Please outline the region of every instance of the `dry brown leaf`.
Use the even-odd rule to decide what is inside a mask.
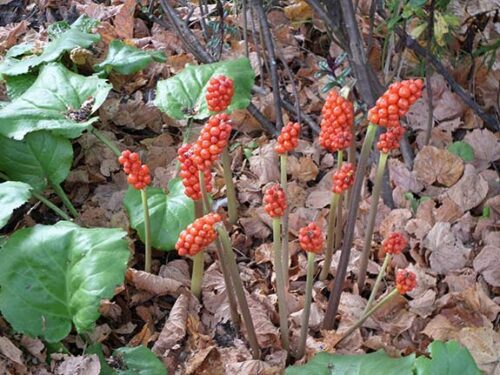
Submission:
[[[171,261],[169,261],[166,265],[162,265],[159,272],[159,276],[175,280],[181,283],[186,287],[190,287],[190,280],[189,265],[185,259],[175,259]]]
[[[6,337],[1,336],[3,337],[0,337],[0,353],[6,357],[13,362],[14,362],[22,366],[24,366],[22,356],[22,351],[18,348]]]
[[[186,364],[186,375],[196,374],[197,375],[223,374],[224,369],[221,360],[221,356],[218,350],[215,346],[209,346],[198,351],[194,353],[190,358]]]
[[[271,321],[266,308],[258,300],[254,295],[247,295],[247,298],[251,315],[253,320],[255,330],[259,346],[263,348],[280,347],[280,342],[278,330]],[[266,299],[269,297],[261,295],[259,298]],[[245,327],[242,325],[242,330],[246,333]]]
[[[313,12],[309,5],[305,1],[301,0],[295,0],[291,4],[283,8],[285,14],[290,20],[295,22],[298,21],[303,21],[312,18]]]
[[[486,245],[476,257],[473,262],[474,269],[479,273],[483,275],[484,279],[491,285],[495,287],[500,287],[500,248],[496,246],[490,245]]]
[[[455,184],[462,175],[464,168],[463,162],[461,158],[446,150],[439,149],[432,146],[426,146],[416,155],[414,166],[416,177],[427,185],[431,185],[436,181],[441,184],[449,187]]]
[[[95,354],[90,355],[78,356],[66,356],[63,362],[58,365],[55,371],[55,375],[99,375],[101,368],[98,356]]]
[[[442,201],[440,206],[435,210],[435,220],[439,222],[446,222],[453,223],[463,215],[463,211],[454,201],[447,197]]]
[[[373,314],[372,318],[380,327],[385,332],[387,332],[394,336],[397,336],[406,331],[412,326],[416,315],[412,312],[408,311],[407,305],[408,301],[403,296],[399,295],[392,299],[389,303]]]
[[[403,231],[405,226],[408,221],[412,216],[411,210],[407,209],[394,209],[387,214],[383,219],[380,225],[379,230],[380,235],[385,238],[390,233],[396,231]]]
[[[319,168],[317,166],[310,157],[303,157],[297,158],[293,156],[288,156],[288,166],[287,170],[289,174],[291,174],[293,179],[296,179],[302,182],[306,182],[315,180],[319,172]]]
[[[475,159],[479,159],[485,161],[489,163],[500,159],[500,142],[497,135],[486,129],[475,129],[471,132],[466,134],[464,141],[471,145],[474,151],[474,155]]]
[[[152,293],[157,296],[168,295],[179,296],[185,289],[180,281],[155,275],[150,273],[129,268],[126,274],[126,278],[128,282],[134,285],[137,289],[146,291]]]
[[[119,10],[114,19],[114,23],[115,29],[119,37],[123,39],[132,39],[134,35],[134,15],[136,4],[136,0],[125,0],[121,6]]]
[[[398,160],[399,159],[391,158],[389,160],[389,165],[390,177],[395,186],[404,188],[402,189],[407,192],[419,193],[423,188],[423,184],[417,180],[416,171],[410,171],[406,168],[405,164]]]
[[[414,312],[419,316],[423,318],[430,316],[433,312],[435,308],[434,304],[436,299],[436,292],[433,290],[427,290],[424,294],[413,300],[409,302],[410,311]]]
[[[44,344],[40,339],[36,338],[32,338],[28,336],[23,335],[20,342],[23,347],[32,355],[40,360],[40,361],[45,362],[47,356],[45,350],[44,352],[45,346]]]
[[[181,342],[186,334],[186,324],[188,313],[189,299],[189,295],[185,294],[181,294],[177,299],[165,323],[159,336],[152,349],[153,352],[160,356],[166,356],[167,352],[168,351]]]
[[[271,235],[271,231],[268,226],[266,226],[256,215],[252,215],[254,216],[239,219],[239,222],[242,226],[246,235],[252,238],[263,240],[267,239]]]
[[[9,49],[17,43],[19,37],[26,32],[29,24],[26,20],[24,20],[18,23],[8,25],[4,27],[0,27],[0,54]]]
[[[210,329],[215,330],[215,327],[220,323],[228,322],[231,318],[229,303],[228,303],[226,287],[222,273],[218,262],[215,262],[205,271],[202,286],[202,294],[204,303],[204,307],[211,315],[210,320],[207,324]]]
[[[474,167],[470,165],[466,165],[464,176],[463,176],[458,183],[448,190],[447,194],[463,212],[467,211],[479,205],[485,198],[488,192],[488,184],[481,176],[477,174]]]
[[[141,345],[143,345],[147,347],[150,341],[152,341],[153,337],[155,333],[154,331],[154,327],[152,327],[150,323],[145,323],[140,331],[135,335],[131,338],[127,345],[131,347],[135,347]]]
[[[468,349],[473,357],[479,368],[487,374],[491,374],[495,375],[499,373],[500,369],[500,362],[499,358],[500,348],[500,334],[487,327],[472,328],[466,327],[461,330],[458,335],[458,341]]]
[[[278,155],[274,150],[275,142],[273,141],[262,146],[255,150],[249,160],[250,169],[257,177],[261,186],[271,182],[278,182],[280,178]]]

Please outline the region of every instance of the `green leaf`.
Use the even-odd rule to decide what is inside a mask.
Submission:
[[[31,196],[31,186],[27,184],[21,182],[13,181],[9,181],[0,183],[0,229],[6,224],[10,218],[12,213],[15,209],[19,207],[29,200]]]
[[[44,67],[36,80],[26,92],[0,110],[0,134],[15,139],[22,139],[28,133],[44,129],[52,130],[56,133],[71,138],[79,136],[83,130],[87,129],[97,118],[93,118],[80,122],[76,122],[67,117],[69,111],[79,110],[84,102],[90,97],[94,98],[94,103],[91,110],[91,114],[100,107],[106,98],[112,86],[105,81],[95,76],[86,77],[73,73],[60,64],[54,63]]]
[[[157,51],[144,51],[132,46],[126,44],[119,40],[113,40],[110,44],[107,57],[102,63],[93,66],[96,71],[104,71],[108,73],[113,70],[123,75],[127,75],[135,73],[147,67],[152,61],[161,62],[165,62],[166,58],[163,52]]]
[[[115,350],[113,354],[114,358],[119,358],[119,362],[123,362],[123,369],[117,369],[117,375],[167,375],[167,370],[161,361],[148,349],[143,345],[136,347],[123,347]]]
[[[0,310],[2,314],[16,331],[30,335],[43,337],[48,342],[60,341],[68,335],[73,322],[78,333],[89,331],[98,317],[100,300],[113,297],[115,288],[123,282],[129,254],[127,242],[123,238],[127,233],[118,229],[96,228],[90,229],[82,228],[71,222],[62,221],[52,226],[38,225],[15,232],[0,251]]]
[[[6,85],[8,97],[12,100],[16,99],[29,89],[35,81],[37,77],[37,75],[30,73],[14,76],[5,76]]]
[[[458,156],[464,160],[465,161],[473,161],[474,159],[474,151],[472,147],[467,143],[463,141],[457,141],[448,146],[448,151]]]
[[[107,362],[103,352],[101,344],[97,343],[96,343],[87,347],[86,354],[95,354],[98,356],[101,367],[99,375],[115,375],[116,373],[113,369]]]
[[[73,151],[70,141],[62,137],[54,135],[49,132],[42,131],[28,134],[23,141],[17,141],[1,136],[0,137],[0,149],[3,151],[0,154],[0,170],[6,174],[11,180],[20,181],[27,183],[37,190],[41,191],[46,187],[48,181],[54,184],[59,184],[66,178],[69,172],[73,158]]]
[[[293,366],[286,369],[285,375],[308,375],[312,374],[317,375],[364,375],[368,374],[373,375],[412,375],[412,369],[415,359],[415,354],[409,356],[400,358],[391,358],[382,350],[373,353],[362,355],[346,355],[332,354],[325,352],[321,352],[315,355],[307,364],[300,366]]]
[[[55,61],[64,53],[78,47],[86,48],[100,40],[100,36],[97,34],[92,34],[81,31],[75,28],[71,28],[61,34],[58,38],[47,44],[42,54],[22,59],[17,59],[12,57],[6,58],[0,66],[0,73],[7,75],[17,75],[27,73],[30,69],[38,66],[41,64]]]
[[[9,49],[7,53],[5,55],[6,58],[11,58],[21,56],[31,51],[35,45],[34,43],[22,43],[16,45]]]
[[[188,225],[194,221],[194,201],[184,194],[184,187],[181,180],[178,178],[170,181],[168,186],[169,192],[165,193],[163,189],[147,187],[148,204],[151,226],[151,241],[152,247],[161,250],[169,251],[174,249],[179,235]],[[124,199],[124,204],[128,213],[131,227],[138,231],[139,236],[143,242],[145,240],[144,221],[144,212],[142,206],[141,192],[129,187]]]
[[[244,109],[249,105],[251,96],[251,89],[253,85],[255,75],[247,58],[241,58],[235,60],[225,61],[217,63],[197,66],[187,65],[182,72],[171,78],[158,82],[157,89],[157,95],[155,101],[155,105],[169,116],[175,119],[182,119],[189,118],[194,112],[194,118],[201,119],[210,116],[205,99],[206,88],[209,80],[213,76],[223,74],[230,78],[234,81],[234,95],[231,103],[228,109],[228,113],[236,109]]]
[[[449,341],[445,343],[440,341],[434,341],[429,345],[428,350],[431,356],[431,359],[421,356],[415,361],[416,373],[418,375],[451,374],[457,374],[478,375],[482,374],[468,350],[455,341]]]

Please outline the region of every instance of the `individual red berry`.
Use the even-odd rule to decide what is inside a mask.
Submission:
[[[401,126],[395,126],[397,127],[388,128],[386,132],[380,135],[379,142],[378,140],[377,146],[378,150],[383,153],[388,153],[393,150],[400,148],[400,141],[404,135],[405,129]]]
[[[205,248],[214,241],[217,235],[214,225],[222,220],[219,214],[215,213],[210,213],[197,219],[184,230],[181,233],[176,244],[176,249],[181,256],[187,255],[194,256]]]
[[[398,232],[393,232],[383,241],[382,246],[384,253],[388,253],[394,255],[401,254],[405,248],[407,246],[408,242],[404,235]]]
[[[390,128],[399,126],[399,118],[405,115],[413,104],[421,97],[423,86],[423,82],[420,78],[415,80],[407,80],[400,82],[396,82],[390,85],[388,89],[376,102],[375,106],[368,111],[368,118],[371,123],[376,124]]]
[[[400,294],[405,294],[412,291],[416,286],[417,284],[417,279],[415,273],[412,272],[405,269],[403,270],[398,270],[396,276],[396,287]]]
[[[355,170],[354,166],[350,163],[344,163],[339,170],[336,171],[333,175],[333,192],[337,194],[341,194],[345,191],[349,189],[352,185],[354,181],[355,174]]]
[[[275,184],[265,192],[264,198],[265,208],[266,212],[273,218],[283,216],[287,207],[286,197],[284,191],[279,184]]]
[[[290,122],[284,127],[283,127],[277,141],[277,146],[276,144],[275,151],[279,154],[283,154],[287,152],[293,151],[298,145],[298,141],[300,133],[300,123],[294,123]]]
[[[141,163],[139,155],[128,150],[124,150],[118,159],[119,162],[123,167],[124,172],[128,175],[127,180],[128,182],[134,189],[139,190],[143,189],[151,183],[150,171],[147,165]]]
[[[221,112],[225,110],[230,104],[234,93],[234,87],[233,81],[229,78],[223,75],[219,75],[210,79],[207,88],[206,96],[207,106],[210,112]]]
[[[319,254],[322,252],[324,244],[324,235],[319,227],[316,223],[311,223],[306,226],[301,228],[299,231],[299,242],[302,249],[307,252],[313,252]]]
[[[322,147],[331,152],[334,152],[339,150],[338,146],[340,145],[338,135],[339,133],[346,132],[350,133],[353,125],[354,115],[353,107],[352,103],[338,94],[335,90],[331,90],[328,94],[322,109],[322,114],[323,118],[320,125],[321,129],[320,131],[319,142]]]

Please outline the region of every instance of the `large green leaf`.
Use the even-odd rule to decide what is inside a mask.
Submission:
[[[73,322],[78,332],[89,331],[98,317],[100,300],[113,297],[115,288],[123,282],[129,254],[127,242],[123,238],[127,233],[118,229],[96,228],[90,229],[82,228],[71,222],[62,221],[52,226],[38,225],[15,232],[0,250],[0,311],[16,331],[30,335],[43,337],[47,342],[55,342],[61,340],[69,334]]]
[[[6,58],[0,66],[0,73],[11,76],[28,73],[31,68],[39,66],[40,64],[52,62],[56,60],[64,53],[77,47],[81,47],[85,48],[100,40],[100,36],[97,34],[92,34],[81,31],[76,28],[71,28],[61,34],[58,38],[47,44],[42,54],[32,56],[22,59],[11,57]],[[18,54],[17,50],[14,54]]]
[[[182,119],[187,118],[194,114],[194,118],[200,119],[208,117],[210,113],[208,110],[205,98],[206,89],[208,82],[212,76],[223,74],[230,78],[234,81],[234,95],[228,109],[229,113],[236,109],[244,109],[249,105],[251,97],[251,89],[253,85],[255,75],[247,58],[239,58],[241,59],[220,62],[216,63],[197,66],[187,65],[182,72],[171,78],[158,82],[155,103],[160,109],[174,119]]]
[[[160,360],[148,349],[143,345],[136,347],[123,347],[115,350],[113,354],[114,358],[119,358],[119,363],[123,363],[122,368],[116,370],[118,375],[167,375],[167,370]]]
[[[6,182],[0,183],[0,229],[7,223],[10,218],[12,213],[15,209],[19,207],[29,200],[31,196],[31,186],[22,182],[12,181],[8,181]]]
[[[468,350],[455,341],[450,341],[445,343],[440,341],[434,341],[429,345],[428,350],[431,356],[431,359],[422,356],[418,358],[415,363],[416,371],[416,375],[455,374],[479,375],[482,374]]]
[[[406,357],[398,358],[391,358],[382,350],[373,353],[362,355],[342,355],[323,352],[318,353],[307,364],[300,366],[294,366],[287,368],[285,374],[290,375],[308,375],[312,374],[317,375],[380,375],[411,375],[415,358],[414,354]]]
[[[63,137],[54,135],[46,131],[41,131],[28,134],[23,141],[17,141],[4,137],[0,135],[0,171],[4,172],[11,180],[20,181],[27,183],[37,190],[42,190],[46,187],[48,182],[55,184],[60,184],[68,176],[73,158],[73,150],[70,141]]]
[[[87,129],[98,118],[93,118],[80,122],[74,121],[68,117],[68,111],[78,111],[84,102],[91,96],[94,100],[89,115],[98,109],[106,98],[111,88],[110,84],[96,76],[86,77],[73,73],[60,64],[53,63],[43,67],[37,79],[26,92],[4,107],[0,109],[0,134],[16,139],[23,139],[25,134],[39,130],[46,129],[70,138],[79,136],[83,130]]]
[[[6,87],[7,89],[7,93],[10,99],[13,100],[17,98],[26,92],[32,84],[36,81],[37,75],[30,73],[14,76],[5,76]]]
[[[166,193],[161,189],[157,188],[147,188],[148,204],[151,226],[151,242],[153,247],[157,249],[166,251],[173,250],[179,235],[187,226],[194,221],[194,202],[184,194],[184,188],[181,179],[175,179],[170,181],[168,188],[170,192]],[[127,210],[132,228],[136,229],[141,240],[145,241],[144,220],[144,212],[142,207],[141,192],[129,187],[124,199],[124,204]]]
[[[157,51],[144,51],[132,46],[126,44],[119,40],[114,40],[110,43],[107,56],[105,60],[99,64],[95,65],[94,68],[97,71],[104,71],[108,73],[113,70],[123,75],[127,75],[135,73],[147,67],[152,61],[161,62],[165,62],[166,58],[163,52]]]

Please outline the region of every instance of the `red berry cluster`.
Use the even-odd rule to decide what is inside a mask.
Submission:
[[[423,86],[423,82],[420,78],[415,80],[407,80],[391,84],[386,92],[376,101],[376,105],[368,111],[368,118],[371,123],[389,127],[389,128],[399,126],[399,119],[406,114],[411,106],[421,97]]]
[[[188,255],[193,256],[197,254],[214,241],[217,235],[214,225],[222,220],[219,214],[215,213],[210,213],[197,219],[184,230],[181,233],[176,244],[176,249],[181,256]]]
[[[124,172],[128,175],[127,181],[134,189],[139,190],[143,189],[151,183],[151,179],[149,167],[145,164],[141,164],[140,158],[138,154],[129,150],[124,150],[118,160],[123,167]]]
[[[388,153],[393,150],[398,149],[400,145],[400,141],[404,135],[405,129],[400,125],[390,128],[388,128],[386,132],[380,135],[379,142],[378,140],[377,146],[378,150],[383,153]]]
[[[398,232],[394,232],[389,235],[382,243],[383,248],[383,252],[395,255],[402,253],[406,246],[407,246],[408,242],[404,235]]]
[[[301,248],[305,251],[309,252],[313,252],[317,254],[321,254],[324,244],[324,236],[319,226],[315,223],[311,223],[306,226],[301,228],[299,231],[299,241]]]
[[[265,192],[264,199],[266,212],[273,218],[283,216],[287,207],[286,197],[284,191],[279,184],[275,184]]]
[[[352,103],[338,94],[335,90],[331,90],[326,99],[322,111],[323,118],[320,125],[321,129],[319,139],[320,145],[328,151],[333,152],[349,147],[352,141],[352,129],[354,117],[353,107]]]
[[[206,96],[207,106],[209,110],[213,112],[221,112],[225,110],[230,104],[234,93],[234,86],[233,81],[229,78],[223,75],[219,75],[210,79],[207,88]]]
[[[407,270],[398,270],[397,274],[396,275],[396,287],[400,294],[405,294],[412,291],[416,287],[417,283],[417,279],[415,273],[412,272]]]
[[[232,128],[230,119],[227,114],[218,114],[214,116],[211,116],[201,131],[199,137],[193,146],[192,151],[194,163],[201,169],[204,168],[210,168],[220,155],[222,153],[228,142]]]
[[[300,133],[301,128],[299,123],[294,123],[290,122],[284,127],[283,127],[277,141],[277,146],[276,144],[275,151],[279,154],[283,154],[287,152],[293,151],[298,145],[298,140]]]
[[[178,153],[180,165],[180,176],[182,179],[183,184],[185,188],[185,195],[194,200],[198,200],[202,198],[201,187],[199,183],[199,169],[197,165],[193,160],[192,144],[184,144],[178,149]],[[207,168],[202,170],[204,175],[204,181],[207,192],[212,192],[212,177],[210,169]]]
[[[333,175],[333,192],[337,194],[341,194],[352,186],[355,176],[355,170],[354,166],[350,163],[344,163],[339,170],[336,171]]]

